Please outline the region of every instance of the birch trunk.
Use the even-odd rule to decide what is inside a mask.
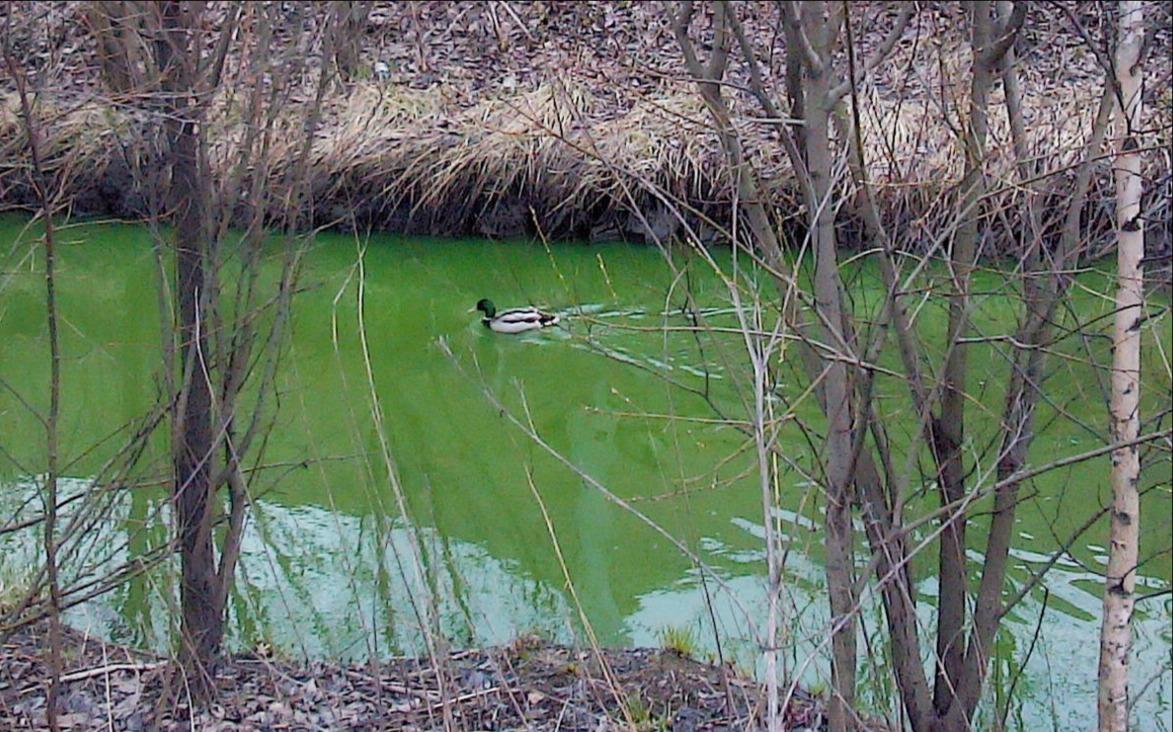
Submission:
[[[1138,134],[1142,108],[1140,55],[1143,36],[1143,3],[1134,0],[1120,2],[1119,39],[1115,61],[1121,126],[1121,140],[1115,165],[1118,262],[1110,415],[1112,440],[1118,442],[1134,440],[1139,435],[1140,344],[1143,298],[1141,260],[1144,255],[1144,238],[1140,207],[1142,184]],[[1128,729],[1128,675],[1139,531],[1139,499],[1137,488],[1140,464],[1137,445],[1115,450],[1111,456],[1111,483],[1114,496],[1100,648],[1098,710],[1099,730],[1114,732]]]

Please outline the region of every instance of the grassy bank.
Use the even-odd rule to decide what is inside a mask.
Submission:
[[[601,102],[588,91],[551,83],[531,92],[487,100],[467,109],[445,108],[442,89],[397,89],[368,81],[331,100],[327,123],[313,143],[309,171],[313,195],[301,218],[309,226],[431,235],[503,237],[545,236],[555,239],[603,239],[666,240],[688,226],[704,241],[724,239],[735,192],[698,98],[686,91],[644,100],[618,116],[599,114]],[[120,109],[99,101],[44,100],[39,109],[49,168],[61,176],[63,198],[74,214],[136,220],[163,210],[150,182],[161,173],[157,122],[148,112]],[[876,102],[865,117],[874,121],[864,134],[873,150],[871,174],[887,221],[902,227],[923,227],[931,238],[933,220],[949,216],[963,161],[957,145],[926,127],[932,114],[921,105]],[[1057,97],[1034,130],[1039,151],[1039,193],[1044,211],[1056,210],[1069,192],[1086,133],[1087,98]],[[0,149],[7,163],[0,172],[0,202],[7,207],[30,207],[34,199],[24,138],[14,97],[8,96],[0,109]],[[794,177],[780,145],[765,135],[770,130],[748,127],[757,166],[771,184],[775,209],[783,222],[796,219],[802,205]],[[995,185],[986,205],[992,234],[1006,236],[1021,229],[1020,214],[1006,132],[995,125],[994,137],[1007,142],[991,151],[990,176]],[[1097,165],[1096,188],[1085,216],[1088,241],[1104,242],[1110,231],[1110,166],[1104,159]],[[1150,192],[1154,240],[1159,250],[1170,231],[1169,183]],[[299,154],[298,144],[275,144],[272,187],[279,186]],[[1168,179],[1168,154],[1149,156],[1153,180]],[[213,119],[219,136],[239,135],[227,110]],[[1009,239],[992,242],[997,252],[1011,254],[1017,244]],[[223,175],[230,163],[211,151],[211,163]],[[853,229],[850,212],[842,212],[847,232]]]
[[[349,83],[330,84],[309,160],[310,197],[298,204],[302,226],[459,236],[666,240],[690,227],[706,242],[728,239],[735,188],[704,108],[683,68],[662,8],[621,4],[564,9],[519,6],[515,20],[483,17],[484,5],[425,3],[422,17],[394,4],[376,3],[363,35],[362,66]],[[859,100],[868,173],[887,224],[903,232],[905,241],[927,241],[951,225],[963,163],[957,123],[967,104],[970,49],[958,7],[933,3],[908,26],[894,56],[859,85]],[[76,3],[62,3],[57,20],[69,45],[60,68],[45,66],[46,73],[69,74],[69,82],[41,95],[36,109],[48,163],[73,213],[136,220],[163,209],[152,197],[160,174],[161,121],[148,92],[114,95],[106,92]],[[1098,104],[1104,78],[1099,59],[1059,15],[1040,12],[1019,51],[1028,143],[1045,238],[1055,235]],[[729,96],[748,159],[765,182],[781,228],[798,240],[802,200],[775,121],[765,120],[744,88],[744,63],[731,70]],[[984,252],[1013,255],[1022,247],[1025,208],[999,89],[992,98]],[[1150,251],[1162,252],[1173,238],[1169,145],[1172,119],[1169,73],[1157,63],[1147,91],[1149,189],[1146,194]],[[0,84],[0,206],[29,207],[33,202],[27,146],[11,84]],[[267,184],[278,191],[287,186],[302,149],[304,112],[314,95],[316,52],[311,39],[303,50],[302,88],[290,91],[284,128],[273,130]],[[1086,241],[1092,254],[1110,243],[1110,167],[1106,155],[1099,161],[1085,219]],[[209,140],[240,140],[244,103],[229,87],[208,104]],[[874,10],[862,3],[858,42],[863,54],[882,37],[896,10]],[[744,6],[746,30],[767,38],[773,27],[771,4]],[[766,82],[782,93],[785,52],[779,45],[777,57],[762,61]],[[211,145],[207,163],[222,181],[234,164],[225,145]],[[849,209],[839,212],[847,242],[859,228]],[[1168,31],[1157,31],[1153,59],[1169,44]],[[231,204],[243,220],[249,201],[241,194]],[[275,221],[289,211],[269,211]]]

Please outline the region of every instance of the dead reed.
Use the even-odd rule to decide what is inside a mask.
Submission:
[[[657,239],[681,230],[660,201],[684,202],[688,223],[718,240],[735,192],[699,99],[685,87],[648,95],[623,109],[584,86],[548,82],[531,91],[499,95],[467,107],[446,98],[442,87],[416,90],[368,81],[332,98],[311,153],[312,209],[299,218],[308,226],[450,236],[526,237],[539,231],[555,239]],[[904,229],[920,227],[930,238],[934,219],[950,211],[964,161],[954,130],[941,120],[940,102],[925,95],[882,93],[873,88],[863,93],[860,116],[871,181],[886,222]],[[46,136],[47,164],[53,169],[67,168],[66,191],[73,213],[134,219],[148,215],[151,204],[143,182],[159,157],[151,113],[97,101],[68,103],[47,98],[38,107]],[[1029,131],[1038,177],[1035,190],[1045,204],[1065,198],[1073,183],[1073,167],[1088,131],[1082,128],[1087,108],[1098,103],[1091,83],[1086,88],[1031,98]],[[991,185],[982,210],[989,219],[986,253],[1013,254],[1018,246],[1015,198],[1026,194],[1015,181],[1009,131],[1003,115],[992,115],[986,170]],[[775,130],[779,122],[759,119],[745,113],[736,120],[751,162],[767,185],[772,207],[783,221],[797,218],[802,200]],[[0,205],[16,209],[33,203],[23,136],[11,96],[0,97]],[[1101,163],[1086,214],[1086,239],[1093,247],[1109,233],[1109,163]],[[1152,222],[1157,239],[1171,231],[1168,185],[1153,185],[1147,207],[1167,220]],[[295,135],[276,135],[272,175],[279,179],[296,158]],[[219,99],[208,121],[217,128],[211,138],[240,134],[230,103]],[[1172,114],[1166,106],[1151,104],[1156,148],[1168,149]],[[1153,181],[1169,179],[1169,155],[1147,155]],[[213,154],[208,156],[214,169],[229,164]],[[299,110],[290,108],[287,123],[293,125]],[[289,212],[273,210],[269,216],[276,221]]]

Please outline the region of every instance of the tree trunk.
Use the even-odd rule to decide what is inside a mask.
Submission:
[[[988,100],[997,64],[1002,54],[993,49],[995,41],[1002,41],[1002,31],[1014,32],[1010,18],[1006,18],[997,35],[990,2],[981,0],[972,3],[972,71],[968,118],[964,138],[966,169],[961,185],[960,207],[962,220],[954,242],[950,265],[952,281],[946,356],[939,418],[932,423],[932,445],[938,470],[937,478],[943,504],[955,504],[965,497],[964,447],[968,365],[966,347],[959,341],[969,335],[970,283],[978,252],[980,207],[985,192],[984,169],[986,140],[988,133]],[[957,508],[945,519],[940,538],[938,618],[936,649],[937,674],[934,689],[934,705],[939,716],[947,714],[959,691],[965,663],[965,626],[968,591],[966,540],[967,511]]]
[[[832,695],[828,711],[831,731],[854,729],[854,694],[856,678],[856,604],[853,586],[852,486],[854,447],[851,396],[847,367],[843,359],[826,359],[821,366],[825,371],[824,392],[827,427],[823,459],[827,489],[826,538],[826,572],[832,623]],[[832,198],[832,165],[829,130],[832,107],[830,62],[841,16],[838,3],[829,13],[825,3],[807,3],[801,8],[802,26],[823,64],[806,64],[805,105],[805,125],[806,161],[811,181],[810,228],[815,256],[814,293],[823,342],[832,349],[846,349],[835,227],[835,204]]]
[[[126,15],[126,9],[123,2],[93,2],[88,4],[85,15],[91,33],[97,43],[99,66],[103,79],[110,90],[116,93],[124,93],[130,91],[133,86],[128,54],[124,43],[125,39],[120,27]]]
[[[1142,184],[1138,136],[1142,109],[1140,52],[1143,39],[1143,2],[1127,0],[1120,3],[1119,31],[1115,65],[1121,124],[1121,142],[1115,166],[1118,264],[1110,413],[1112,440],[1118,442],[1134,440],[1139,435],[1140,339],[1143,305],[1143,281],[1140,261],[1144,255],[1144,234],[1140,208]],[[1098,709],[1099,729],[1104,732],[1121,732],[1128,727],[1128,674],[1139,534],[1139,500],[1137,485],[1140,470],[1138,446],[1134,445],[1115,450],[1111,456],[1111,479],[1113,502],[1100,648]]]
[[[193,101],[200,46],[192,37],[198,27],[199,7],[179,2],[162,2],[160,9],[163,35],[158,47],[158,64],[168,96],[168,112],[165,127],[169,153],[170,183],[169,193],[176,239],[177,310],[181,374],[180,393],[173,418],[174,506],[181,561],[181,659],[196,690],[206,691],[223,632],[223,607],[216,601],[219,595],[211,524],[213,497],[212,472],[212,396],[208,362],[206,269],[208,238],[208,187],[201,167],[201,136],[198,113]]]
[[[43,421],[45,432],[46,464],[42,495],[44,516],[42,540],[49,597],[48,629],[49,633],[49,664],[50,678],[45,701],[46,723],[52,732],[59,730],[58,703],[62,669],[61,613],[63,604],[59,577],[58,536],[59,479],[60,475],[59,446],[59,424],[61,397],[61,344],[59,336],[56,285],[56,232],[54,215],[57,202],[50,197],[50,187],[41,159],[40,131],[26,83],[25,69],[19,67],[5,44],[4,61],[11,78],[15,83],[32,169],[31,181],[44,223],[43,243],[44,249],[45,312],[49,350],[49,407]]]

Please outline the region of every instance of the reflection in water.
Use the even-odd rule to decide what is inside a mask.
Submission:
[[[405,529],[397,521],[357,518],[311,506],[290,507],[259,501],[245,532],[229,624],[229,645],[238,648],[261,641],[311,657],[363,658],[373,655],[423,652],[423,617],[436,618],[442,635],[469,645],[501,644],[527,632],[569,643],[573,635],[563,594],[524,575],[473,544],[441,536],[433,529]],[[166,573],[155,572],[124,584],[119,590],[69,612],[66,621],[99,636],[138,643],[163,651],[169,646],[167,605],[172,602],[169,592],[158,584]],[[159,529],[171,520],[165,504],[132,492],[116,504],[114,516],[80,546],[78,568],[63,578],[67,585],[86,576],[103,576],[139,552],[148,535],[140,529],[146,503],[162,508]],[[0,583],[19,587],[18,569],[37,566],[39,548],[34,533],[20,532],[0,537]],[[35,513],[35,488],[30,482],[0,485],[0,513],[19,520]],[[66,497],[90,486],[85,480],[67,479],[61,483]],[[425,559],[422,569],[412,561],[410,530],[414,532]]]
[[[1012,729],[1086,729],[1096,708],[1096,686],[1088,680],[1098,665],[1102,575],[1069,561],[1060,562],[1048,572],[1045,583],[1010,612],[996,646],[990,682],[1003,695],[1015,683],[1015,705],[1011,713]],[[641,596],[638,608],[625,619],[633,646],[657,645],[664,626],[694,629],[706,653],[716,654],[712,631],[714,615],[725,658],[762,673],[759,648],[738,604],[730,600],[730,593],[765,617],[765,584],[759,576],[728,576],[724,587],[700,581],[694,572],[673,585]],[[792,578],[784,592],[787,634],[784,663],[787,674],[796,673],[806,684],[826,683],[829,673],[827,642],[828,608],[821,591],[822,568],[793,553],[786,566]],[[1168,652],[1173,641],[1173,600],[1166,595],[1156,603],[1139,603],[1135,615],[1132,672],[1134,694],[1145,689],[1134,702],[1141,729],[1170,730],[1173,726],[1169,718],[1173,676]],[[1013,578],[1015,590],[1048,560],[1050,556],[1016,550],[1013,557],[1021,562]],[[931,576],[920,583],[922,603],[918,607],[922,628],[933,628],[937,585]],[[760,551],[731,550],[712,540],[705,544],[707,553],[759,566],[765,559]],[[864,601],[862,621],[874,638],[884,619],[875,597]],[[1153,577],[1138,577],[1138,594],[1168,588],[1168,583]],[[993,728],[990,717],[995,711],[989,697],[979,712],[978,729]],[[930,658],[932,638],[922,636],[924,658]],[[875,701],[873,690],[863,683],[863,699]],[[761,526],[745,522],[746,531],[760,536]],[[1034,643],[1025,668],[1021,663]],[[860,649],[867,649],[861,634]]]
[[[430,617],[442,636],[462,645],[500,644],[528,632],[561,642],[575,642],[577,617],[563,588],[533,579],[515,563],[499,561],[478,545],[377,516],[355,517],[313,506],[288,507],[260,500],[247,527],[230,614],[229,646],[239,648],[260,642],[306,657],[362,658],[424,651],[423,618]],[[1015,713],[1023,719],[1053,719],[1064,729],[1084,723],[1096,690],[1083,679],[1096,662],[1098,623],[1100,576],[1074,562],[1059,560],[1046,577],[1050,604],[1041,629],[1042,592],[1036,592],[1011,613],[996,663],[995,683],[1010,683],[1035,631],[1038,641],[1024,672],[1026,678],[1045,681],[1019,689],[1020,704]],[[724,658],[761,672],[751,615],[764,610],[764,585],[757,573],[722,572],[718,582],[690,569],[663,587],[640,595],[632,612],[622,612],[611,594],[594,590],[580,596],[598,634],[636,646],[656,645],[665,626],[693,629],[702,653],[715,658],[714,620]],[[67,612],[68,623],[99,636],[167,650],[170,594],[166,572],[156,571],[122,585],[116,591]],[[161,540],[170,518],[164,502],[130,490],[114,503],[111,521],[81,544],[67,547],[74,557],[66,582],[102,575]],[[826,603],[821,600],[821,568],[799,552],[788,560],[785,606],[788,647],[785,669],[810,684],[826,680]],[[1155,689],[1138,704],[1158,716],[1167,705],[1168,669],[1170,599],[1154,608],[1141,608],[1136,617],[1135,670],[1140,677],[1156,680]],[[607,528],[605,505],[596,491],[580,491],[575,525],[565,527],[559,538],[564,553],[611,553],[617,549]],[[0,536],[0,585],[19,586],[21,568],[34,567],[38,561],[36,536],[27,531]],[[0,484],[0,513],[18,520],[37,512],[35,482]],[[699,544],[711,561],[758,567],[762,550],[734,548],[708,536]],[[606,588],[613,584],[603,564],[572,577],[578,587]],[[927,628],[932,619],[935,582],[929,577],[921,583],[921,616]],[[788,536],[797,537],[810,530],[805,516],[779,512]],[[1021,579],[1048,559],[1046,555],[1016,550]],[[91,489],[88,480],[62,479],[63,496],[75,496]],[[874,630],[882,620],[875,602],[864,605],[864,622]],[[424,567],[413,565],[410,531],[423,551]],[[760,539],[761,526],[739,519],[736,523],[747,534]],[[1137,587],[1159,589],[1166,583],[1142,577]],[[1062,689],[1066,703],[1052,708],[1054,689]],[[619,627],[609,627],[607,618],[617,618]]]
[[[426,618],[435,618],[444,637],[465,639],[470,645],[503,643],[527,631],[562,639],[568,638],[567,613],[560,594],[511,569],[476,545],[439,535],[434,529],[404,528],[396,521],[351,517],[309,506],[287,508],[271,504],[259,504],[257,530],[249,533],[244,543],[242,558],[244,585],[250,598],[249,612],[270,621],[258,624],[269,632],[268,640],[279,648],[300,648],[306,655],[351,657],[421,651]],[[413,561],[411,530],[422,549],[423,568]],[[294,622],[271,622],[286,617]]]

